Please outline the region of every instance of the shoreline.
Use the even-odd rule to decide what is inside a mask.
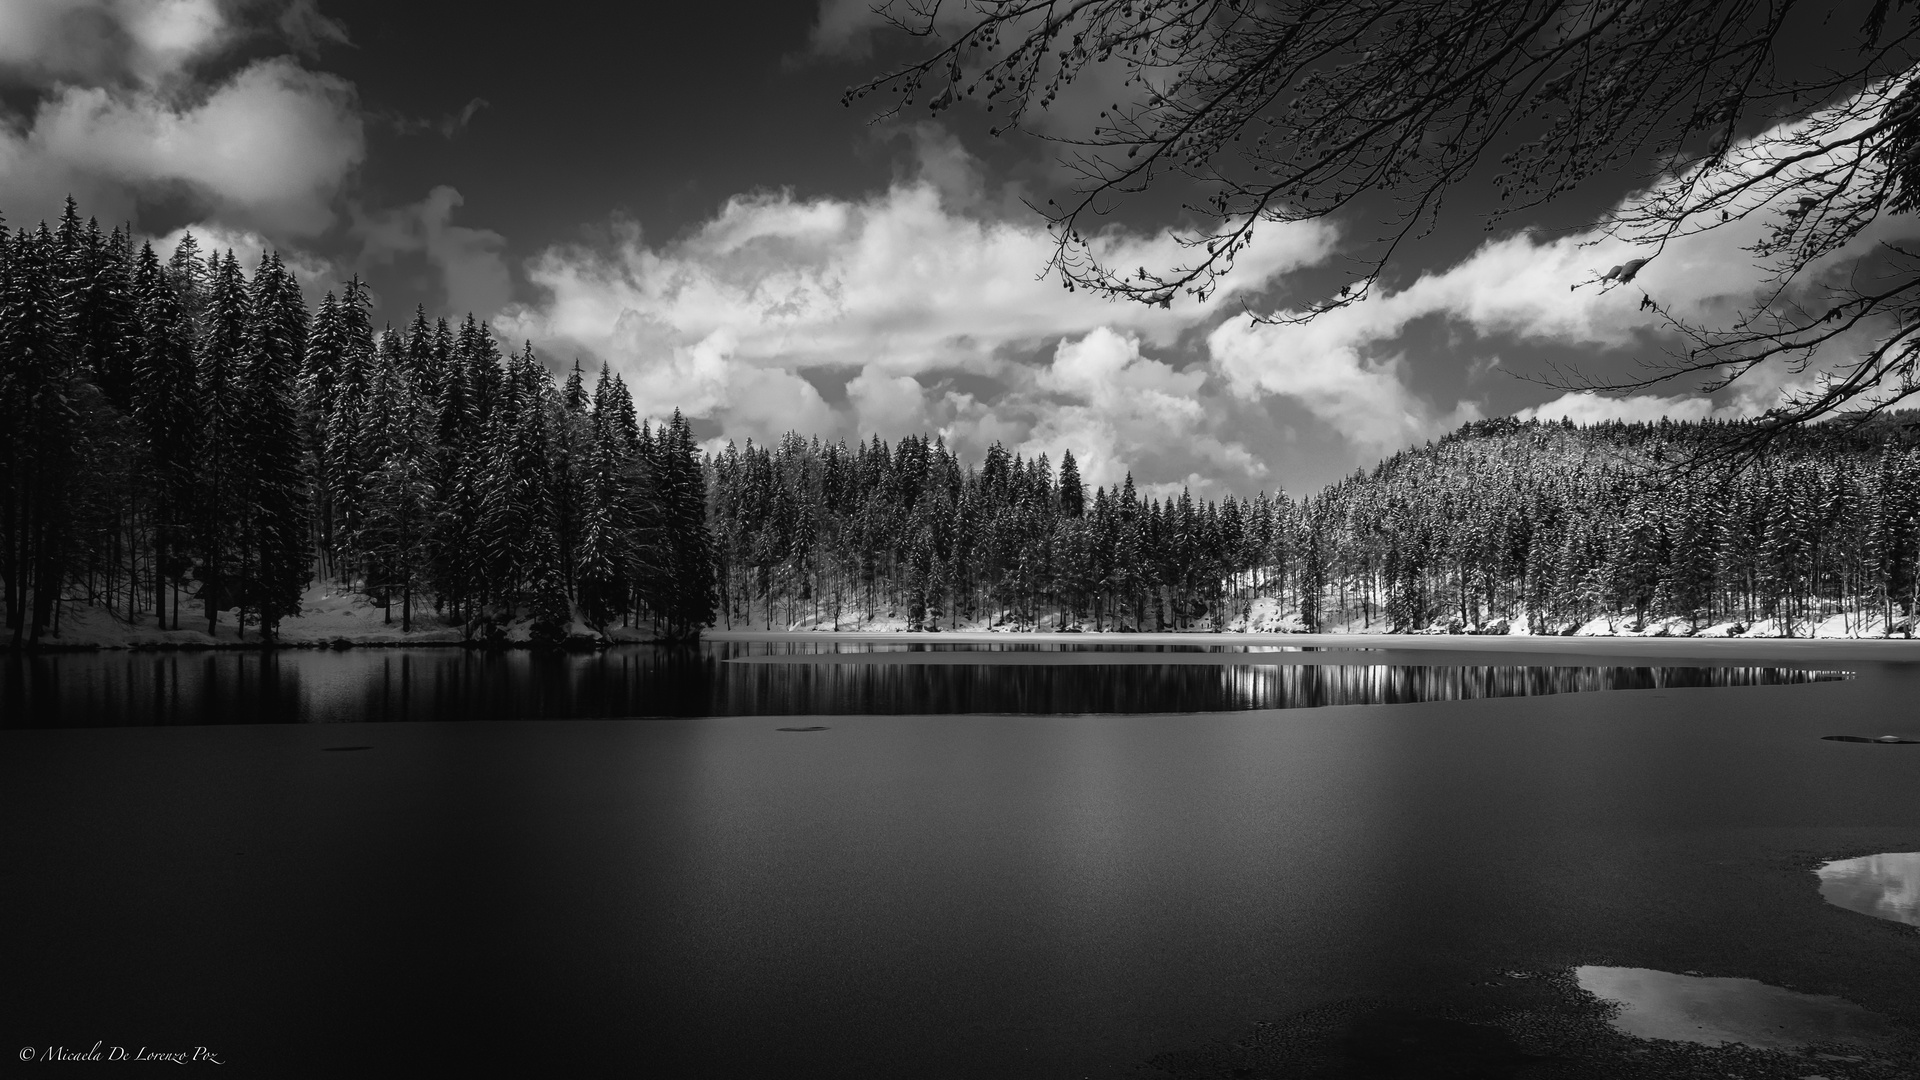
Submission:
[[[1222,649],[1226,655],[1245,649],[1512,654],[1520,656],[1586,655],[1601,658],[1676,658],[1811,661],[1825,659],[1920,664],[1920,639],[1884,638],[1691,637],[1367,634],[1323,634],[1195,631],[1150,633],[1084,632],[709,630],[697,642],[790,644],[1008,646],[1014,651],[1033,646],[1201,647]],[[573,636],[561,643],[452,637],[448,629],[416,631],[418,638],[391,632],[302,636],[271,641],[207,639],[201,631],[147,631],[155,635],[192,634],[201,640],[139,639],[47,642],[0,647],[0,654],[23,655],[106,652],[273,651],[344,651],[352,649],[450,648],[492,652],[533,651],[584,653],[631,645],[673,646],[678,643],[658,638]]]
[[[711,631],[702,638],[714,642],[856,644],[1050,645],[1217,646],[1231,652],[1244,647],[1336,650],[1364,652],[1414,652],[1504,654],[1527,656],[1585,655],[1600,658],[1703,659],[1719,662],[1742,659],[1805,662],[1832,660],[1877,663],[1920,663],[1920,640],[1897,638],[1664,638],[1601,636],[1512,636],[1242,633],[1069,633],[748,631]]]

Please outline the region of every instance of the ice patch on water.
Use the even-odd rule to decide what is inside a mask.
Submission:
[[[1621,1007],[1611,1022],[1614,1029],[1635,1037],[1714,1045],[1734,1043],[1771,1049],[1789,1049],[1812,1044],[1837,1042],[1878,1043],[1890,1032],[1888,1019],[1838,997],[1800,993],[1748,979],[1683,975],[1643,968],[1584,966],[1574,972],[1580,988]]]
[[[1878,854],[1828,862],[1817,870],[1822,896],[1829,902],[1846,909],[1909,925],[1920,926],[1920,852]]]

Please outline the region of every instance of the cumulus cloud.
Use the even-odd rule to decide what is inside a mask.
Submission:
[[[420,255],[437,273],[443,285],[445,310],[457,316],[468,312],[487,319],[507,304],[511,294],[511,279],[504,255],[505,239],[498,232],[451,224],[452,214],[464,201],[456,189],[444,185],[435,188],[419,203],[379,212],[358,214],[351,230],[362,239],[364,261],[387,262],[404,255]]]
[[[1423,275],[1402,290],[1379,290],[1366,299],[1300,324],[1261,324],[1244,315],[1222,324],[1207,339],[1213,366],[1234,393],[1249,400],[1271,395],[1294,399],[1356,444],[1372,450],[1390,450],[1478,416],[1477,406],[1465,401],[1444,415],[1410,389],[1403,336],[1412,322],[1437,316],[1476,334],[1600,350],[1656,351],[1669,346],[1663,317],[1640,308],[1643,296],[1654,297],[1664,312],[1697,325],[1726,319],[1772,284],[1772,272],[1744,252],[1765,225],[1758,220],[1671,241],[1627,289],[1570,288],[1636,256],[1638,249],[1621,240],[1586,233],[1546,240],[1525,233],[1488,242],[1455,266]],[[1623,400],[1581,394],[1563,397],[1565,414],[1603,419],[1641,417],[1656,403],[1683,400],[1649,395]],[[1781,389],[1806,383],[1764,370],[1749,376],[1726,396],[1736,412],[1749,415],[1775,403]],[[1706,415],[1690,404],[1683,413]],[[1857,252],[1863,243],[1829,261]]]
[[[545,299],[510,310],[495,322],[501,332],[562,355],[575,350],[612,362],[634,389],[641,410],[657,416],[674,407],[735,426],[765,386],[785,387],[789,418],[779,427],[859,435],[945,428],[964,446],[990,431],[1015,443],[1052,446],[1082,435],[1116,447],[1146,441],[1155,418],[1177,418],[1193,432],[1194,389],[1207,377],[1140,356],[1141,346],[1168,350],[1285,271],[1322,260],[1333,247],[1333,231],[1323,224],[1265,228],[1245,255],[1231,288],[1205,301],[1160,309],[1107,301],[1036,278],[1052,253],[1052,239],[1035,218],[1002,218],[963,191],[978,180],[950,144],[934,141],[941,167],[862,199],[801,199],[785,192],[740,196],[683,239],[654,246],[629,227],[604,248],[559,247],[534,258],[527,271]],[[1176,262],[1181,251],[1170,238],[1113,232],[1103,239],[1107,256],[1124,264]],[[832,409],[800,373],[846,388],[845,408]],[[977,385],[958,390],[951,381],[960,375],[991,380],[1005,391],[984,399]],[[1232,458],[1228,444],[1198,442],[1199,452]],[[1055,348],[1044,371],[1027,363],[1029,355]],[[1098,364],[1114,383],[1089,382]]]
[[[284,267],[293,273],[311,300],[316,300],[345,275],[336,263],[311,252],[277,245],[269,238],[257,232],[229,227],[216,222],[205,222],[174,230],[150,241],[158,257],[164,262],[171,258],[184,238],[191,233],[203,258],[232,251],[240,267],[249,275],[255,273],[266,252],[278,252]]]
[[[1119,482],[1128,471],[1146,464],[1161,466],[1197,461],[1209,466],[1208,473],[1257,478],[1265,475],[1268,468],[1241,443],[1220,437],[1216,413],[1201,400],[1208,373],[1200,365],[1181,372],[1166,362],[1142,356],[1139,339],[1102,326],[1077,340],[1061,341],[1049,365],[1037,374],[1034,389],[1054,400],[1044,402],[1016,395],[1010,405],[1027,408],[1035,420],[1019,447],[1030,454],[1045,452],[1056,464],[1069,449],[1084,463],[1082,474],[1088,482],[1102,486]],[[1166,475],[1168,468],[1155,468],[1155,475]]]
[[[1236,393],[1246,396],[1278,394],[1297,397],[1328,419],[1346,418],[1358,400],[1372,395],[1398,412],[1406,391],[1397,341],[1414,320],[1439,315],[1483,335],[1504,334],[1526,339],[1611,348],[1630,346],[1659,326],[1658,317],[1639,309],[1640,289],[1570,290],[1570,284],[1593,277],[1594,267],[1624,262],[1635,250],[1624,242],[1579,235],[1543,241],[1528,233],[1488,242],[1456,266],[1424,275],[1402,290],[1377,289],[1369,298],[1302,323],[1257,324],[1245,316],[1223,325],[1210,339],[1215,365]],[[1758,274],[1740,271],[1738,238],[1710,233],[1670,248],[1643,269],[1636,283],[1675,313],[1695,319],[1720,311],[1731,298],[1751,296]]]
[[[1685,395],[1663,396],[1647,394],[1613,397],[1570,391],[1551,401],[1522,410],[1514,415],[1521,420],[1557,421],[1565,419],[1581,426],[1611,421],[1630,422],[1656,422],[1664,417],[1678,421],[1698,421],[1714,416],[1717,410],[1709,398]]]
[[[903,435],[923,432],[931,428],[926,388],[911,375],[888,375],[870,364],[846,384],[846,390],[854,415],[856,434],[862,436],[876,434],[885,439],[896,440]]]
[[[336,77],[308,70],[288,56],[260,59],[212,79],[203,78],[204,65],[262,31],[308,40],[339,31],[306,3],[238,5],[211,0],[18,0],[0,6],[0,80],[12,85],[16,113],[0,107],[0,201],[16,214],[52,213],[68,193],[83,201],[89,212],[107,219],[135,219],[141,203],[163,199],[229,225],[284,238],[314,236],[333,223],[332,201],[364,154],[363,135],[352,85]],[[277,11],[286,25],[275,29],[238,21]]]
[[[1385,454],[1479,417],[1478,407],[1469,401],[1458,404],[1451,412],[1442,413],[1407,386],[1404,355],[1367,356],[1362,349],[1369,339],[1350,339],[1334,313],[1304,325],[1262,325],[1243,315],[1225,322],[1211,333],[1206,341],[1214,367],[1223,374],[1234,392],[1244,397],[1272,394],[1291,397],[1358,449]]]
[[[865,200],[801,200],[784,193],[737,197],[687,239],[655,249],[630,232],[609,252],[555,247],[534,260],[528,272],[550,299],[520,312],[514,321],[542,335],[569,339],[596,353],[640,364],[666,348],[687,347],[724,328],[734,333],[742,358],[795,365],[856,367],[875,362],[890,372],[913,373],[950,365],[993,371],[1006,346],[1037,343],[1111,324],[1165,345],[1283,271],[1321,260],[1330,248],[1331,230],[1323,226],[1285,226],[1262,231],[1230,285],[1207,301],[1166,310],[1110,302],[1035,278],[1052,253],[1052,239],[1036,224],[995,221],[952,214],[931,184],[915,181]],[[1179,249],[1166,237],[1113,236],[1107,257],[1122,263],[1174,261]]]
[[[183,192],[224,221],[282,236],[314,236],[332,223],[332,199],[363,154],[362,134],[350,86],[336,77],[310,72],[283,57],[250,64],[196,103],[177,105],[150,94],[70,86],[42,104],[28,126],[0,130],[0,200],[9,205],[54,206],[69,192],[107,216],[127,216],[140,197]]]
[[[194,62],[220,49],[237,32],[217,0],[12,0],[0,6],[0,75],[35,83],[58,81],[102,85],[130,82],[152,87],[175,77]]]
[[[1361,444],[1384,450],[1478,412],[1470,402],[1441,418],[1408,390],[1403,336],[1414,321],[1437,317],[1473,333],[1601,351],[1660,352],[1674,345],[1667,316],[1695,326],[1723,325],[1782,287],[1778,267],[1758,260],[1749,250],[1780,220],[1776,204],[1798,195],[1775,183],[1734,200],[1732,218],[1690,222],[1680,235],[1654,247],[1596,230],[1548,239],[1525,233],[1489,241],[1453,267],[1424,274],[1403,289],[1377,288],[1368,298],[1301,324],[1257,324],[1245,317],[1225,323],[1208,338],[1213,364],[1234,393],[1251,400],[1270,395],[1290,397]],[[1527,414],[1583,420],[1750,415],[1780,402],[1782,393],[1806,388],[1819,377],[1775,366],[1751,372],[1715,400],[1645,394],[1620,399],[1570,393]],[[1887,217],[1806,268],[1789,289],[1789,299],[1817,293],[1826,280],[1883,241],[1912,231],[1912,220]],[[1728,186],[1742,175],[1761,175],[1785,155],[1805,152],[1808,121],[1783,124],[1730,153],[1728,170],[1713,183]],[[1596,280],[1611,267],[1652,255],[1629,286],[1596,287]],[[1863,338],[1835,342],[1827,359],[1840,362],[1860,354]],[[1648,196],[1641,192],[1622,201],[1620,209],[1631,209]],[[1817,171],[1824,159],[1812,157],[1798,167]],[[1650,313],[1641,303],[1648,297],[1659,307]]]

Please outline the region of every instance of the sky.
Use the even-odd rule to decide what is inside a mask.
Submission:
[[[1025,455],[1074,453],[1087,480],[1108,485],[1129,473],[1150,493],[1305,493],[1474,419],[1513,415],[1586,421],[1747,415],[1769,404],[1793,376],[1767,371],[1710,397],[1688,383],[1623,398],[1573,394],[1539,381],[1567,365],[1599,379],[1628,375],[1670,348],[1635,291],[1568,288],[1626,257],[1619,245],[1573,228],[1645,182],[1630,174],[1576,193],[1547,217],[1485,231],[1473,194],[1400,259],[1370,300],[1298,327],[1255,324],[1246,311],[1284,312],[1326,286],[1369,223],[1343,219],[1265,227],[1218,295],[1160,310],[1068,292],[1042,275],[1052,244],[1029,206],[1066,186],[1053,149],[1038,140],[989,137],[987,116],[967,107],[876,122],[870,105],[841,106],[841,89],[916,53],[857,0],[716,5],[515,5],[369,0],[5,0],[0,3],[0,210],[13,226],[55,216],[68,193],[103,223],[126,223],[165,254],[185,230],[248,261],[278,249],[314,299],[355,273],[373,284],[376,323],[405,324],[414,310],[487,319],[511,349],[528,340],[552,368],[613,366],[648,417],[683,410],[710,446],[776,440],[789,429],[831,440],[933,433],[976,462],[995,440]],[[1667,251],[1637,283],[1679,312],[1723,312],[1760,284],[1735,232]],[[1148,210],[1121,221],[1108,242],[1121,265],[1174,261],[1168,227]]]

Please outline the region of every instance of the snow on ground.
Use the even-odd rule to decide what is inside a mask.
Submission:
[[[1228,627],[1229,631],[1245,633],[1298,633],[1307,631],[1306,623],[1297,611],[1287,611],[1278,599],[1271,597],[1258,597],[1250,604],[1247,614],[1233,621]],[[1348,632],[1372,632],[1355,629]]]
[[[303,594],[301,614],[280,623],[281,644],[313,647],[343,642],[354,645],[454,645],[463,642],[463,627],[447,623],[429,608],[415,607],[412,631],[402,631],[397,607],[389,613],[349,588],[316,585]],[[1791,629],[1781,620],[1727,621],[1696,629],[1690,620],[1678,617],[1652,620],[1636,631],[1632,614],[1617,613],[1578,624],[1547,625],[1543,630],[1551,636],[1859,639],[1910,636],[1910,619],[1895,618],[1890,635],[1887,620],[1881,612],[1853,612],[1830,615],[1815,625],[1796,619]],[[192,648],[257,646],[262,642],[257,627],[250,626],[244,637],[236,633],[232,612],[223,612],[216,632],[209,636],[199,606],[189,601],[181,612],[181,630],[159,629],[149,614],[134,623],[98,607],[74,604],[62,610],[59,634],[45,636],[43,646],[75,648]],[[774,630],[867,633],[907,632],[911,627],[904,612],[886,611],[871,614],[843,609],[837,621],[831,613],[807,616]],[[1259,597],[1223,629],[1234,634],[1300,634],[1310,632],[1300,613],[1273,597]],[[1525,614],[1489,617],[1484,625],[1465,623],[1456,616],[1445,616],[1420,633],[1434,635],[1532,636]],[[1063,629],[1052,616],[1038,622],[1002,622],[997,615],[968,620],[942,619],[939,630],[954,633],[1046,633]],[[651,626],[613,626],[598,632],[576,614],[567,631],[572,642],[630,644],[656,640]],[[1385,619],[1327,617],[1322,632],[1329,635],[1378,636],[1391,632]],[[531,642],[531,620],[522,617],[503,627],[504,644],[525,645]],[[733,622],[735,630],[769,630],[763,620]],[[1187,633],[1214,633],[1206,628]]]
[[[380,607],[356,593],[336,587],[315,586],[303,594],[301,616],[281,621],[280,638],[285,644],[310,644],[344,639],[359,644],[448,644],[461,642],[463,635],[460,626],[449,626],[427,606],[424,611],[417,603],[413,612],[411,632],[403,632],[400,612],[396,604],[385,619]]]
[[[316,584],[302,595],[301,615],[280,621],[279,643],[291,646],[322,646],[341,642],[361,646],[458,645],[465,639],[462,625],[450,625],[429,606],[415,604],[410,630],[403,631],[398,605],[385,613],[380,606],[348,588]],[[180,610],[180,630],[160,629],[150,614],[130,623],[122,616],[94,606],[75,604],[63,608],[58,635],[44,635],[42,645],[60,648],[191,648],[260,646],[262,638],[256,625],[250,625],[243,636],[237,632],[233,612],[222,612],[215,634],[207,634],[205,616],[200,606],[188,600]],[[651,627],[610,627],[604,636],[576,615],[568,629],[569,638],[631,643],[655,640]],[[503,633],[508,644],[527,644],[531,638],[531,620],[522,618],[507,624]]]
[[[381,608],[356,594],[329,586],[314,586],[303,593],[301,615],[280,622],[280,641],[288,645],[318,645],[343,639],[355,644],[457,644],[463,639],[460,627],[449,627],[430,610],[415,610],[412,632],[403,632],[396,608],[390,624],[384,621]],[[179,613],[180,630],[161,629],[149,613],[131,623],[122,615],[89,605],[68,605],[61,614],[58,634],[43,636],[43,644],[58,647],[136,648],[142,647],[233,647],[258,645],[263,641],[256,624],[250,624],[243,636],[238,632],[233,612],[222,612],[214,633],[208,634],[203,608],[188,600]]]

